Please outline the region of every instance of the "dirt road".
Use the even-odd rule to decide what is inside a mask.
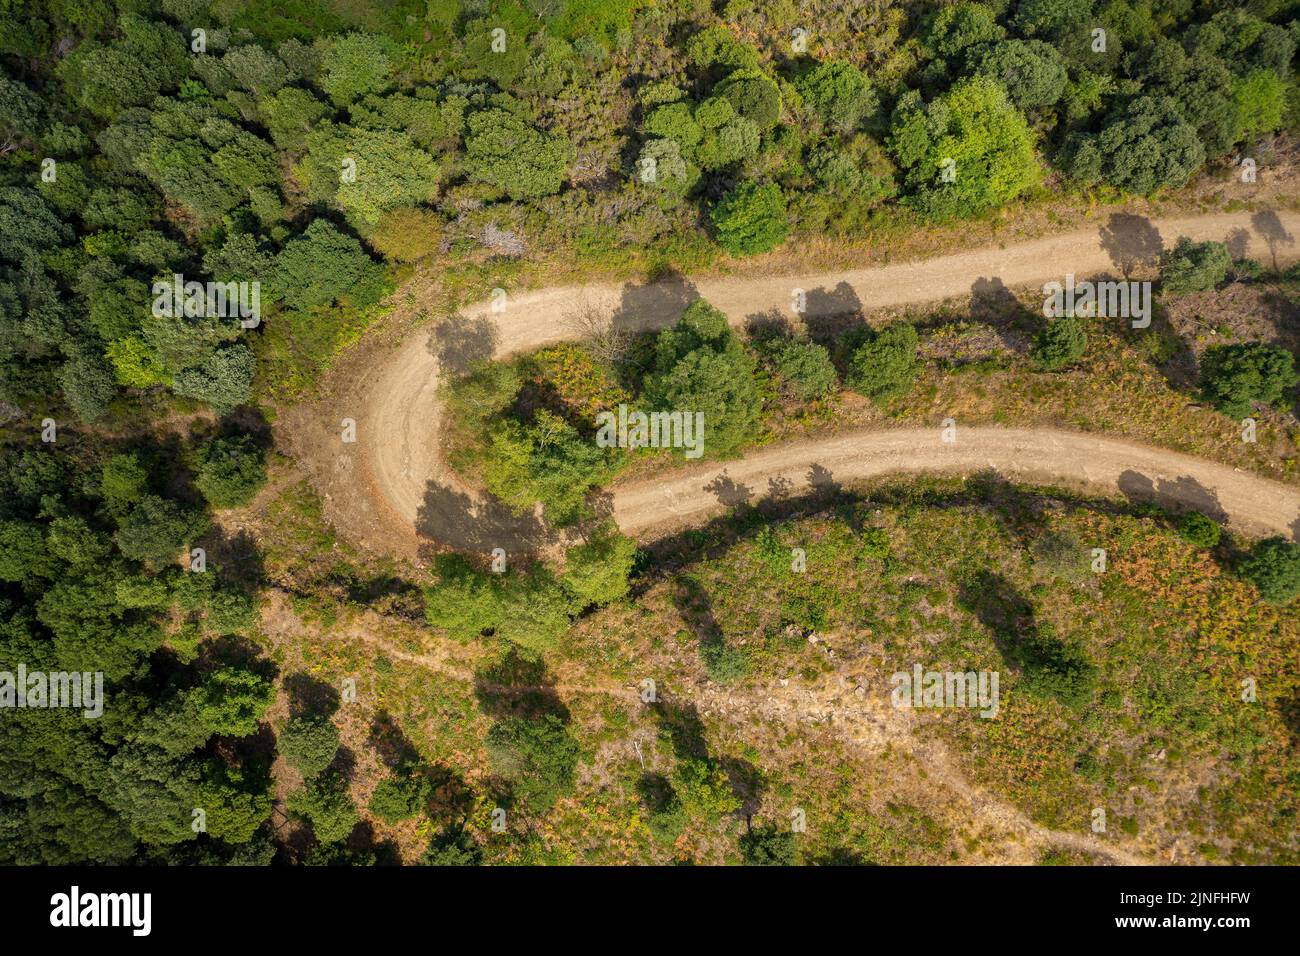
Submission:
[[[535,544],[536,522],[514,518],[468,493],[441,463],[438,435],[442,412],[436,392],[439,368],[461,367],[476,358],[500,357],[575,337],[571,317],[580,306],[598,309],[626,328],[659,327],[675,321],[688,303],[702,296],[727,313],[734,324],[775,311],[791,316],[796,289],[806,294],[805,318],[942,300],[989,288],[1039,286],[1071,272],[1080,278],[1144,266],[1180,236],[1227,241],[1236,254],[1279,263],[1297,259],[1300,214],[1240,212],[1161,221],[1115,216],[1099,227],[1030,242],[869,269],[813,275],[664,281],[649,285],[556,287],[476,305],[457,319],[411,335],[373,375],[358,421],[359,453],[336,466],[387,520],[395,537],[416,540],[417,535],[465,548]],[[1300,528],[1300,493],[1283,485],[1184,455],[1093,435],[1047,430],[960,429],[953,444],[942,443],[937,422],[934,429],[855,433],[757,451],[738,462],[615,487],[615,518],[628,533],[651,536],[667,522],[698,521],[739,491],[708,487],[721,472],[761,497],[771,479],[794,482],[860,479],[890,472],[968,472],[979,469],[1087,484],[1104,491],[1163,497],[1214,512],[1246,531],[1291,534]]]

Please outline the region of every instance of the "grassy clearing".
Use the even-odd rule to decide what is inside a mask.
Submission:
[[[263,620],[282,672],[306,671],[326,683],[356,674],[360,698],[342,709],[344,742],[360,753],[351,787],[362,808],[377,781],[396,772],[375,740],[394,738],[445,785],[425,815],[393,826],[368,817],[373,839],[412,861],[450,824],[463,823],[488,863],[743,862],[741,837],[769,823],[786,833],[799,810],[808,824],[794,840],[802,862],[936,863],[1016,858],[1028,850],[959,800],[928,746],[948,751],[961,775],[1045,827],[1087,836],[1097,808],[1106,810],[1107,840],[1179,861],[1296,862],[1300,614],[1264,603],[1229,571],[1236,547],[1228,537],[1211,552],[1196,548],[1158,511],[1079,501],[982,479],[887,484],[857,498],[789,505],[784,513],[749,509],[657,545],[631,597],[580,619],[544,661],[523,660],[491,636],[459,644],[403,614],[362,610],[333,573],[310,578],[294,556],[315,553],[328,534],[304,489],[291,487],[268,506],[267,573],[297,587],[297,597],[268,603]],[[529,810],[494,766],[489,751],[492,728],[514,716],[558,715],[579,753],[573,783],[548,810]],[[929,670],[998,670],[1001,706],[996,720],[954,709],[916,711],[916,722],[871,737],[874,719],[890,714],[891,675],[919,663]],[[1030,673],[1043,648],[1069,649],[1084,668],[1066,688]],[[1043,846],[1027,862],[1081,862],[1079,851]],[[643,704],[638,689],[647,676],[656,681],[657,703]],[[1257,701],[1241,701],[1241,681],[1256,678]],[[495,807],[507,808],[506,832],[490,828]],[[1092,548],[1106,549],[1106,572],[1092,571]],[[795,547],[804,550],[804,572],[792,570]],[[353,577],[383,574],[359,561]]]

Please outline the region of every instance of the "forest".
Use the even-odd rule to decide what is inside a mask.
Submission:
[[[1010,215],[1064,198],[1100,204],[1176,196],[1200,177],[1270,167],[1300,132],[1300,5],[1292,0],[987,0],[719,0],[0,0],[0,670],[103,672],[108,705],[96,721],[70,710],[6,709],[0,757],[0,863],[328,864],[385,861],[381,836],[359,841],[356,829],[423,818],[420,859],[430,863],[550,862],[537,833],[590,754],[555,707],[480,701],[492,785],[479,793],[427,754],[403,757],[360,808],[350,794],[332,696],[269,655],[261,616],[280,555],[230,538],[220,518],[274,489],[276,416],[312,393],[335,362],[384,316],[413,275],[442,274],[449,285],[555,266],[574,274],[658,275],[723,269],[818,238],[855,245]],[[722,312],[701,299],[672,328],[583,347],[565,343],[509,361],[482,363],[445,386],[456,429],[452,463],[514,510],[541,503],[548,523],[586,529],[560,566],[538,561],[494,577],[476,557],[444,551],[408,594],[417,623],[455,645],[491,638],[509,650],[490,677],[507,684],[568,641],[571,627],[630,606],[652,557],[600,517],[597,493],[642,457],[593,445],[594,412],[633,398],[652,408],[709,408],[708,456],[734,457],[844,390],[899,410],[926,380],[925,340],[908,321],[814,338],[780,330],[733,331]],[[1287,412],[1299,378],[1291,350],[1259,340],[1212,348],[1186,391],[1231,418]],[[741,807],[721,763],[682,744],[674,782],[638,780],[650,829],[716,819]],[[1159,263],[1161,294],[1188,295],[1265,282],[1295,303],[1300,274],[1235,255],[1223,242],[1183,243]],[[1300,553],[1277,537],[1224,552],[1224,573],[1266,600],[1264,656],[1287,654],[1278,610],[1300,594]],[[1016,375],[1076,370],[1102,331],[1068,318],[1037,329]],[[257,287],[258,320],[156,307],[159,281]],[[342,562],[306,495],[290,520],[332,588],[364,593]],[[523,848],[485,849],[491,807],[506,802],[536,824]],[[746,862],[794,862],[788,839],[757,824],[725,851]],[[1219,525],[1175,527],[1143,511],[1170,552],[1218,545]],[[759,665],[710,636],[700,646],[707,673],[725,683]],[[1276,724],[1229,727],[1240,754],[1283,750]],[[1295,850],[1252,830],[1253,859],[1295,859]],[[288,847],[276,837],[285,819],[310,825],[311,839]],[[1256,781],[1255,808],[1286,799],[1272,776]],[[662,734],[681,745],[680,715],[663,711]],[[278,801],[276,768],[287,766],[299,784]],[[1173,701],[1168,723],[1194,721]]]

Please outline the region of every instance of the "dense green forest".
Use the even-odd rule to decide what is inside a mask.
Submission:
[[[364,4],[332,0],[0,0],[0,669],[102,672],[111,704],[96,721],[70,710],[7,710],[0,754],[0,863],[269,862],[279,850],[272,834],[272,763],[277,753],[304,775],[286,810],[313,825],[316,843],[292,858],[316,863],[373,860],[344,842],[359,818],[336,769],[337,733],[319,706],[297,710],[276,737],[267,724],[277,677],[258,642],[256,555],[228,546],[206,561],[214,511],[246,504],[265,483],[274,403],[301,395],[379,313],[414,264],[562,260],[582,264],[654,263],[684,270],[771,251],[805,236],[853,237],[978,217],[1061,193],[1109,199],[1179,190],[1205,169],[1248,155],[1266,167],[1279,135],[1300,130],[1300,6],[1292,0],[993,0],[982,4],[908,0],[572,0],[430,0]],[[573,408],[632,389],[662,404],[726,408],[713,453],[734,452],[755,440],[764,388],[787,388],[810,402],[844,380],[872,398],[887,398],[915,379],[915,335],[899,330],[842,342],[839,354],[800,340],[744,348],[721,315],[702,302],[676,328],[640,345],[637,382],[618,382],[561,348],[550,356],[554,383],[574,382]],[[428,617],[466,637],[495,629],[533,655],[549,648],[577,614],[623,596],[639,559],[630,541],[603,532],[573,551],[563,576],[539,568],[496,582],[459,558],[442,559]],[[584,493],[607,482],[622,464],[583,441],[562,417],[499,415],[520,391],[511,369],[489,366],[460,390],[476,388],[486,484],[510,505],[542,501],[557,525],[586,517]],[[541,814],[573,784],[577,746],[555,718],[497,720],[487,750],[515,772],[515,799]],[[1212,362],[1204,388],[1226,412],[1275,401],[1296,382],[1290,358],[1243,347]],[[261,299],[256,321],[157,308],[157,282],[257,283]],[[1233,268],[1220,249],[1187,249],[1165,266],[1169,288],[1206,288]],[[377,792],[370,809],[379,819],[406,819],[432,784],[409,767]],[[1254,578],[1281,600],[1293,597],[1295,556],[1278,543],[1255,554]],[[1064,324],[1035,347],[1042,367],[1066,367],[1082,353],[1081,330]],[[431,838],[430,862],[475,862],[480,850],[451,826]],[[754,830],[746,857],[786,853]],[[702,766],[696,791],[713,795],[717,768]]]

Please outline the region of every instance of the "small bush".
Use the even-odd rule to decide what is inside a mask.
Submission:
[[[1032,358],[1039,367],[1047,371],[1057,371],[1073,365],[1084,356],[1087,346],[1087,336],[1081,320],[1074,317],[1063,317],[1051,322],[1039,332],[1031,351]]]
[[[315,777],[328,767],[337,753],[339,742],[339,733],[332,721],[324,717],[307,717],[302,716],[292,718],[280,734],[277,743],[277,749],[287,762],[307,778]]]
[[[1178,526],[1178,532],[1183,538],[1199,548],[1213,548],[1219,543],[1221,535],[1221,526],[1208,516],[1198,512],[1192,512],[1182,517]]]
[[[203,445],[193,457],[192,464],[195,473],[194,484],[214,508],[230,508],[249,503],[266,481],[264,453],[251,436],[239,435],[226,438],[217,438]]]
[[[1196,243],[1186,237],[1181,237],[1162,263],[1160,276],[1163,290],[1180,293],[1211,290],[1224,282],[1232,265],[1231,255],[1224,243],[1211,241]]]
[[[1254,584],[1266,601],[1276,604],[1287,604],[1300,594],[1300,546],[1279,536],[1259,541],[1241,563],[1239,569],[1242,577]]]
[[[855,350],[850,363],[850,384],[856,390],[874,399],[884,400],[904,394],[910,389],[919,371],[917,352],[919,339],[915,327],[906,323],[899,323],[885,328]]]
[[[772,184],[760,185],[746,181],[724,196],[712,209],[710,215],[719,245],[734,255],[750,255],[770,251],[783,242],[789,230],[786,202],[779,186]]]
[[[836,371],[826,348],[816,343],[796,340],[785,340],[772,348],[772,363],[776,371],[800,399],[808,401],[823,397],[834,389],[837,383]]]
[[[398,777],[381,780],[376,786],[369,801],[369,809],[377,817],[387,823],[394,824],[414,817],[420,814],[429,796],[427,781],[418,777]]]

